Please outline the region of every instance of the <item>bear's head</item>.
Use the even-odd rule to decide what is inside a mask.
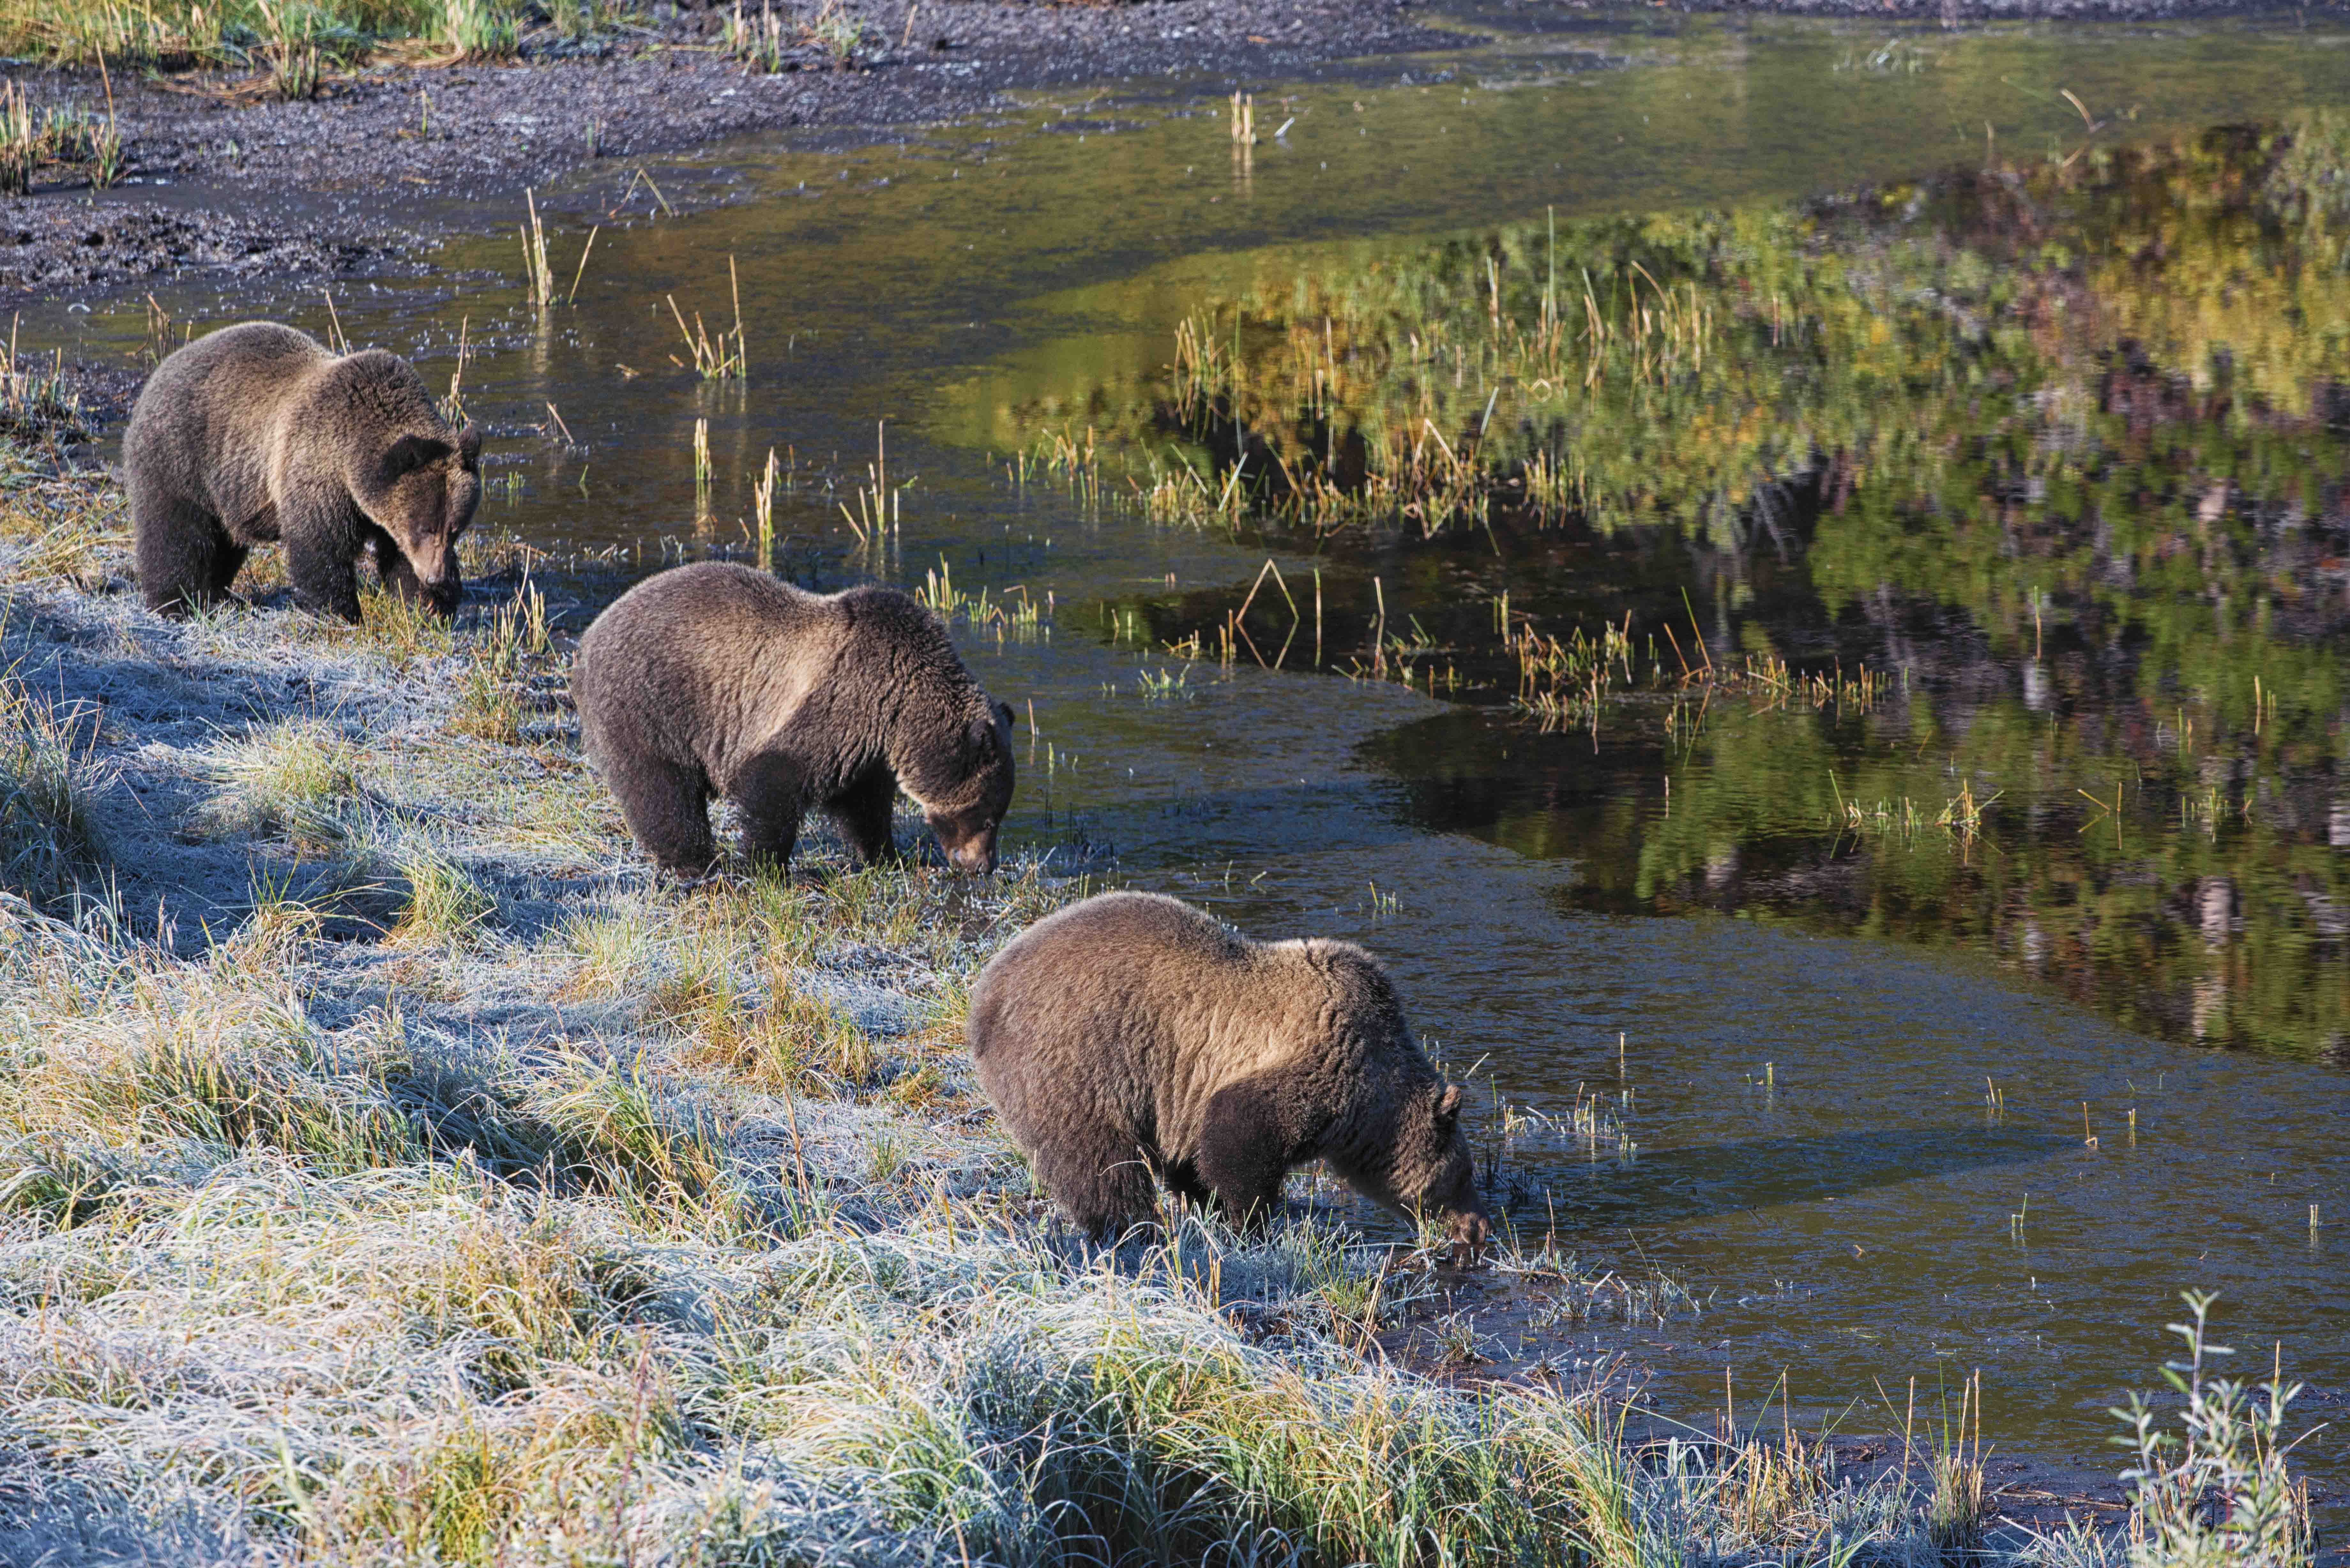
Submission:
[[[1397,1197],[1413,1210],[1442,1220],[1454,1244],[1455,1262],[1466,1263],[1482,1249],[1490,1232],[1490,1219],[1475,1181],[1473,1158],[1460,1125],[1461,1086],[1438,1079],[1408,1096],[1399,1113],[1391,1172]]]
[[[1308,939],[1301,947],[1326,989],[1316,1008],[1319,1017],[1341,1021],[1342,1039],[1331,1046],[1338,1059],[1352,1061],[1358,1077],[1351,1106],[1330,1133],[1324,1153],[1351,1185],[1410,1217],[1434,1217],[1447,1227],[1461,1263],[1471,1261],[1489,1235],[1490,1219],[1476,1184],[1473,1158],[1460,1123],[1461,1090],[1444,1079],[1416,1042],[1392,983],[1374,956],[1351,943]]]
[[[1014,791],[1014,766],[1012,739],[1013,710],[1003,701],[993,701],[986,716],[972,718],[955,735],[951,753],[935,774],[915,782],[909,790],[922,807],[924,817],[948,859],[960,871],[975,875],[992,875],[997,861],[997,834]]]
[[[480,433],[471,422],[453,430],[442,418],[415,371],[394,355],[373,349],[348,357],[335,367],[347,389],[348,426],[332,433],[344,447],[349,489],[361,512],[390,536],[406,559],[432,607],[444,615],[453,613],[463,588],[455,542],[471,522],[480,496]]]

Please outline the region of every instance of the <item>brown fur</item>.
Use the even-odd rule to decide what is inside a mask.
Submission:
[[[786,863],[806,810],[820,807],[837,821],[860,865],[894,856],[890,812],[900,788],[918,804],[952,864],[969,872],[993,870],[997,831],[1014,789],[1010,708],[992,701],[962,666],[938,619],[902,592],[874,586],[821,597],[742,566],[706,562],[660,573],[632,587],[598,618],[582,638],[571,676],[585,749],[618,800],[640,846],[663,867],[691,875],[707,870],[715,856],[706,807],[713,793],[734,801],[742,815],[744,852],[755,863]]]
[[[451,430],[412,368],[393,354],[375,349],[337,358],[304,333],[277,324],[254,321],[210,334],[169,355],[141,389],[123,441],[123,462],[140,582],[149,607],[174,616],[225,596],[253,544],[283,540],[296,600],[314,612],[359,620],[356,562],[368,552],[386,585],[448,614],[463,591],[455,542],[470,521],[479,495],[479,435],[472,424]]]
[[[1389,1207],[1436,1210],[1469,1249],[1483,1241],[1487,1220],[1458,1119],[1460,1096],[1417,1046],[1392,987],[1375,958],[1352,943],[1317,940],[1256,943],[1170,897],[1121,891],[1096,896],[1046,918],[1014,939],[984,969],[972,992],[966,1033],[982,1085],[1051,1196],[1078,1225],[1097,1235],[1139,1220],[1150,1210],[1153,1176],[1195,1202],[1211,1199],[1235,1220],[1269,1214],[1287,1170],[1318,1158],[1357,1189]]]

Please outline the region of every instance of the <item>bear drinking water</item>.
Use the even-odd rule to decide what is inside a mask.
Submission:
[[[1052,1198],[1080,1227],[1098,1236],[1139,1220],[1151,1210],[1154,1176],[1186,1199],[1213,1201],[1234,1220],[1263,1217],[1277,1204],[1286,1171],[1318,1158],[1357,1190],[1394,1209],[1429,1210],[1447,1220],[1461,1250],[1472,1252],[1485,1239],[1489,1222],[1458,1120],[1461,1096],[1418,1048],[1387,975],[1364,949],[1326,940],[1253,942],[1178,899],[1131,891],[1100,894],[1045,918],[1014,940],[988,963],[972,991],[966,1033],[982,1085]]]
[[[805,811],[817,807],[836,818],[860,865],[894,855],[890,814],[900,788],[915,800],[954,867],[983,874],[995,867],[997,830],[1014,790],[1010,708],[990,700],[959,660],[940,620],[902,592],[876,586],[818,596],[740,565],[704,562],[660,573],[630,588],[600,615],[582,637],[571,676],[586,753],[614,794],[639,844],[663,868],[693,876],[709,869],[715,854],[706,805],[714,793],[733,801],[741,813],[745,853],[755,863],[787,862]]]
[[[338,357],[296,328],[255,321],[209,334],[167,357],[140,391],[123,441],[123,465],[133,524],[136,568],[147,604],[173,616],[224,597],[253,544],[283,540],[296,600],[314,612],[359,620],[356,562],[369,552],[386,585],[445,614],[454,609],[462,587],[454,542],[470,522],[480,493],[477,430],[450,428],[413,369],[392,353],[372,350]]]

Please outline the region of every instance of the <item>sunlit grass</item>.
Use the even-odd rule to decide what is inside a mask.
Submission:
[[[359,749],[336,725],[317,719],[290,719],[264,724],[240,736],[224,738],[203,760],[217,786],[196,816],[197,826],[213,836],[275,834],[284,836],[304,852],[325,852],[342,846],[353,832],[352,806],[359,794]]]
[[[536,797],[579,788],[576,760],[450,734],[463,699],[449,672],[468,657],[512,675],[546,652],[496,630],[409,659],[319,638],[303,617],[238,610],[176,624],[57,578],[38,586],[61,690],[104,678],[131,626],[188,680],[276,692],[259,675],[306,659],[400,725],[345,726],[265,695],[250,726],[186,754],[223,844],[331,838],[405,904],[390,932],[354,933],[264,874],[236,921],[175,952],[120,927],[94,933],[11,903],[0,948],[0,1394],[20,1482],[0,1493],[0,1558],[73,1560],[88,1538],[137,1539],[151,1557],[442,1562],[1338,1563],[1636,1568],[1679,1561],[1926,1565],[2016,1559],[1964,1533],[1971,1480],[1848,1470],[1823,1446],[1777,1434],[1640,1435],[1618,1397],[1599,1388],[1458,1385],[1410,1372],[1376,1339],[1437,1304],[1431,1255],[1308,1221],[1243,1234],[1170,1204],[1161,1231],[1090,1254],[1053,1233],[1023,1166],[972,1104],[956,1034],[974,974],[1008,936],[1087,888],[1020,861],[983,883],[906,866],[663,885],[629,864],[618,822],[579,827],[575,865],[516,847],[548,831]],[[1419,1325],[1460,1362],[1482,1352],[1473,1317]],[[130,711],[100,748],[145,743]]]
[[[271,72],[282,91],[305,59],[314,72],[319,60],[348,63],[376,46],[412,39],[443,47],[464,58],[499,57],[513,53],[517,29],[516,12],[500,0],[146,0],[139,5],[112,0],[0,0],[0,49],[67,63],[109,61],[175,68],[192,64],[251,63]]]

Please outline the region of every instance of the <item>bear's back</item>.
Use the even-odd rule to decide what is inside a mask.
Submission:
[[[1265,995],[1264,949],[1178,899],[1153,894],[1120,891],[1097,895],[1045,919],[1014,939],[986,966],[972,994],[966,1039],[983,1076],[1001,1072],[1042,1081],[1056,1075],[1083,1075],[1111,1098],[1133,1107],[1165,1113],[1245,1067],[1267,1036],[1257,1025],[1281,999]]]
[[[806,695],[827,680],[840,654],[844,621],[836,601],[741,565],[711,562],[659,572],[632,587],[599,615],[582,636],[573,668],[574,695],[590,748],[624,734],[678,763],[692,762],[723,779],[742,753],[792,720]]]
[[[715,680],[734,678],[747,666],[806,649],[812,639],[833,642],[840,618],[833,599],[801,589],[768,574],[733,563],[703,562],[660,572],[632,587],[596,618],[581,639],[578,659],[585,666],[615,655],[659,667],[696,670]]]
[[[132,480],[164,481],[191,494],[210,493],[226,504],[258,494],[265,483],[271,436],[284,409],[305,394],[335,358],[306,333],[272,322],[250,322],[222,329],[190,343],[165,358],[142,388],[125,432],[122,457]]]

